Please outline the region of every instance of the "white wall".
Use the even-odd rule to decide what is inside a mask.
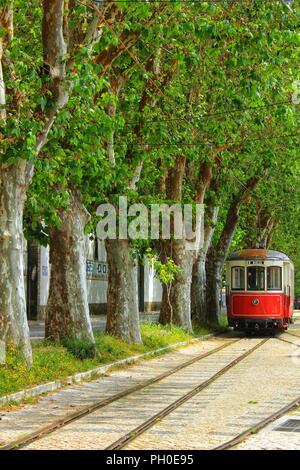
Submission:
[[[39,267],[40,265],[39,274],[39,306],[46,306],[48,297],[49,290],[50,276],[49,251],[49,247],[45,247],[41,246],[40,249],[40,258]]]
[[[162,288],[161,284],[155,277],[153,268],[148,265],[150,264],[146,264],[145,267],[144,285],[145,291],[144,296],[145,294],[145,299],[144,297],[145,302],[150,304],[156,302],[160,302],[162,297]]]
[[[50,275],[49,252],[49,247],[46,248],[41,246],[40,251],[39,290],[39,304],[41,307],[46,306],[49,291]],[[145,302],[148,310],[151,309],[151,304],[158,303],[161,301],[162,289],[160,282],[155,278],[153,269],[147,264],[145,266],[145,279],[144,283],[145,293]],[[89,304],[105,304],[107,300],[107,276],[103,275],[101,279],[96,279],[94,275],[92,279],[87,279],[88,297]],[[98,240],[99,266],[100,270],[106,263],[107,257],[104,242]],[[86,252],[87,260],[94,260],[94,242],[87,237],[86,242]]]

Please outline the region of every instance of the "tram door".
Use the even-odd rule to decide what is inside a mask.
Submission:
[[[38,246],[32,242],[28,242],[27,251],[28,252],[27,257],[27,318],[30,320],[37,320],[38,312]]]

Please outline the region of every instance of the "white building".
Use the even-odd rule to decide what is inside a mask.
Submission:
[[[43,320],[48,297],[50,280],[49,247],[38,246],[32,243],[28,243],[27,252],[27,269],[26,274],[27,306],[28,318],[31,320]],[[104,242],[100,241],[96,242],[92,241],[87,238],[87,276],[88,296],[91,315],[106,314],[106,298],[108,270],[106,259],[106,253]],[[139,265],[138,272],[139,302],[140,312],[150,312],[159,310],[162,294],[162,287],[159,281],[155,278],[153,269],[148,265]]]

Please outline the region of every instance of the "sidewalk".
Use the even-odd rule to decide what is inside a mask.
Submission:
[[[31,339],[43,339],[45,333],[44,322],[38,321],[29,321],[30,335]],[[95,331],[104,331],[106,324],[106,315],[101,315],[97,316],[92,316],[91,319],[94,332]],[[149,313],[143,312],[139,314],[141,322],[149,321],[149,320],[155,323],[158,322],[159,312],[151,312]],[[300,310],[294,310],[294,319],[300,318]],[[226,313],[225,309],[222,313]]]
[[[40,321],[29,321],[30,337],[34,340],[39,340],[44,339],[45,331],[44,322]],[[92,326],[94,331],[104,331],[106,324],[106,315],[101,315],[97,316],[91,316]],[[158,320],[158,312],[154,312],[150,313],[140,313],[140,321],[142,322],[151,321],[156,323]]]
[[[164,355],[141,360],[129,368],[109,371],[108,375],[103,375],[91,381],[74,384],[61,388],[39,398],[38,402],[31,404],[27,404],[21,407],[3,410],[1,414],[0,427],[0,445],[34,431],[52,423],[66,415],[78,411],[85,406],[90,406],[97,401],[108,398],[129,388],[139,384],[184,363],[200,354],[207,352],[224,343],[224,339],[214,337],[198,341]],[[166,389],[151,401],[144,398],[142,390],[142,407],[145,413],[151,413],[152,404],[156,401],[158,405],[168,397],[173,402],[172,393],[179,393],[178,386],[178,379],[172,374],[166,381],[172,381],[172,386]],[[123,425],[131,425],[133,419],[143,419],[143,413],[137,416],[135,405],[126,411],[127,415]],[[81,436],[81,424],[76,420],[76,424],[79,440]],[[93,425],[87,435],[94,434],[96,430]],[[110,438],[110,434],[104,429],[104,439]],[[96,418],[98,422],[106,428],[104,423],[102,418]],[[184,386],[187,377],[182,377]],[[129,395],[129,400],[134,398]],[[195,379],[195,373],[191,376]],[[113,413],[117,419],[117,413]]]

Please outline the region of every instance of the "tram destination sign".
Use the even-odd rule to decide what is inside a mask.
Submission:
[[[87,260],[86,265],[86,276],[88,280],[102,280],[104,281],[108,279],[108,266],[106,262],[101,261]]]
[[[252,261],[248,261],[247,264],[250,265],[259,265],[264,264],[264,261],[262,260],[250,260]]]

